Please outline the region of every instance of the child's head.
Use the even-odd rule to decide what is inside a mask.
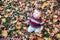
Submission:
[[[40,18],[41,17],[41,13],[43,12],[39,11],[37,13],[33,13],[33,16],[36,18]]]

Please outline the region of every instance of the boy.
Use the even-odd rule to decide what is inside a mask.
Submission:
[[[40,11],[37,9],[35,9],[34,12],[31,17],[30,20],[29,19],[30,25],[28,29],[28,33],[29,31],[30,33],[34,31],[35,32],[37,33],[41,31],[43,28],[44,21],[43,20],[41,17],[41,9]],[[26,23],[29,21],[26,22],[24,23]]]

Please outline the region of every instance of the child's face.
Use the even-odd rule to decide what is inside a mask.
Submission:
[[[37,12],[39,13],[35,13],[32,15],[36,18],[40,18],[41,16],[41,12]]]

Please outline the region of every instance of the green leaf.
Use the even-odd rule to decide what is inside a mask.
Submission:
[[[16,27],[14,30],[13,28],[13,31],[17,31]]]
[[[45,38],[49,38],[49,34],[45,34],[44,36]]]
[[[46,28],[50,28],[48,26],[44,26]]]
[[[8,13],[12,10],[10,9],[6,9],[5,12]]]
[[[13,20],[16,20],[16,17],[14,17]]]
[[[6,22],[8,22],[12,19],[9,17],[8,17],[6,18]]]
[[[18,15],[19,14],[18,11],[14,11],[13,14],[14,15]]]
[[[11,12],[11,7],[9,6],[7,6],[4,10],[5,13],[7,13]]]
[[[11,37],[13,34],[12,35],[13,31],[14,30],[10,30],[8,33],[9,36]]]
[[[49,34],[47,30],[44,30],[44,37],[47,38],[49,37]]]
[[[7,23],[6,21],[4,24],[5,27],[8,27],[9,25],[8,21]]]
[[[49,32],[46,30],[44,30],[44,34],[47,34]]]

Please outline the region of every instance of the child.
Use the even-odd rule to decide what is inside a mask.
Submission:
[[[43,28],[43,23],[44,23],[41,17],[41,11],[39,12],[36,8],[32,16],[31,17],[30,21],[30,25],[28,29],[28,32],[34,32],[32,31],[37,32],[38,32],[42,30]]]
[[[30,25],[28,29],[28,32],[33,32],[33,31],[37,33],[41,31],[43,28],[43,23],[44,23],[42,18],[41,17],[41,11],[40,11],[37,9],[35,9],[31,17],[29,23],[30,21]]]

